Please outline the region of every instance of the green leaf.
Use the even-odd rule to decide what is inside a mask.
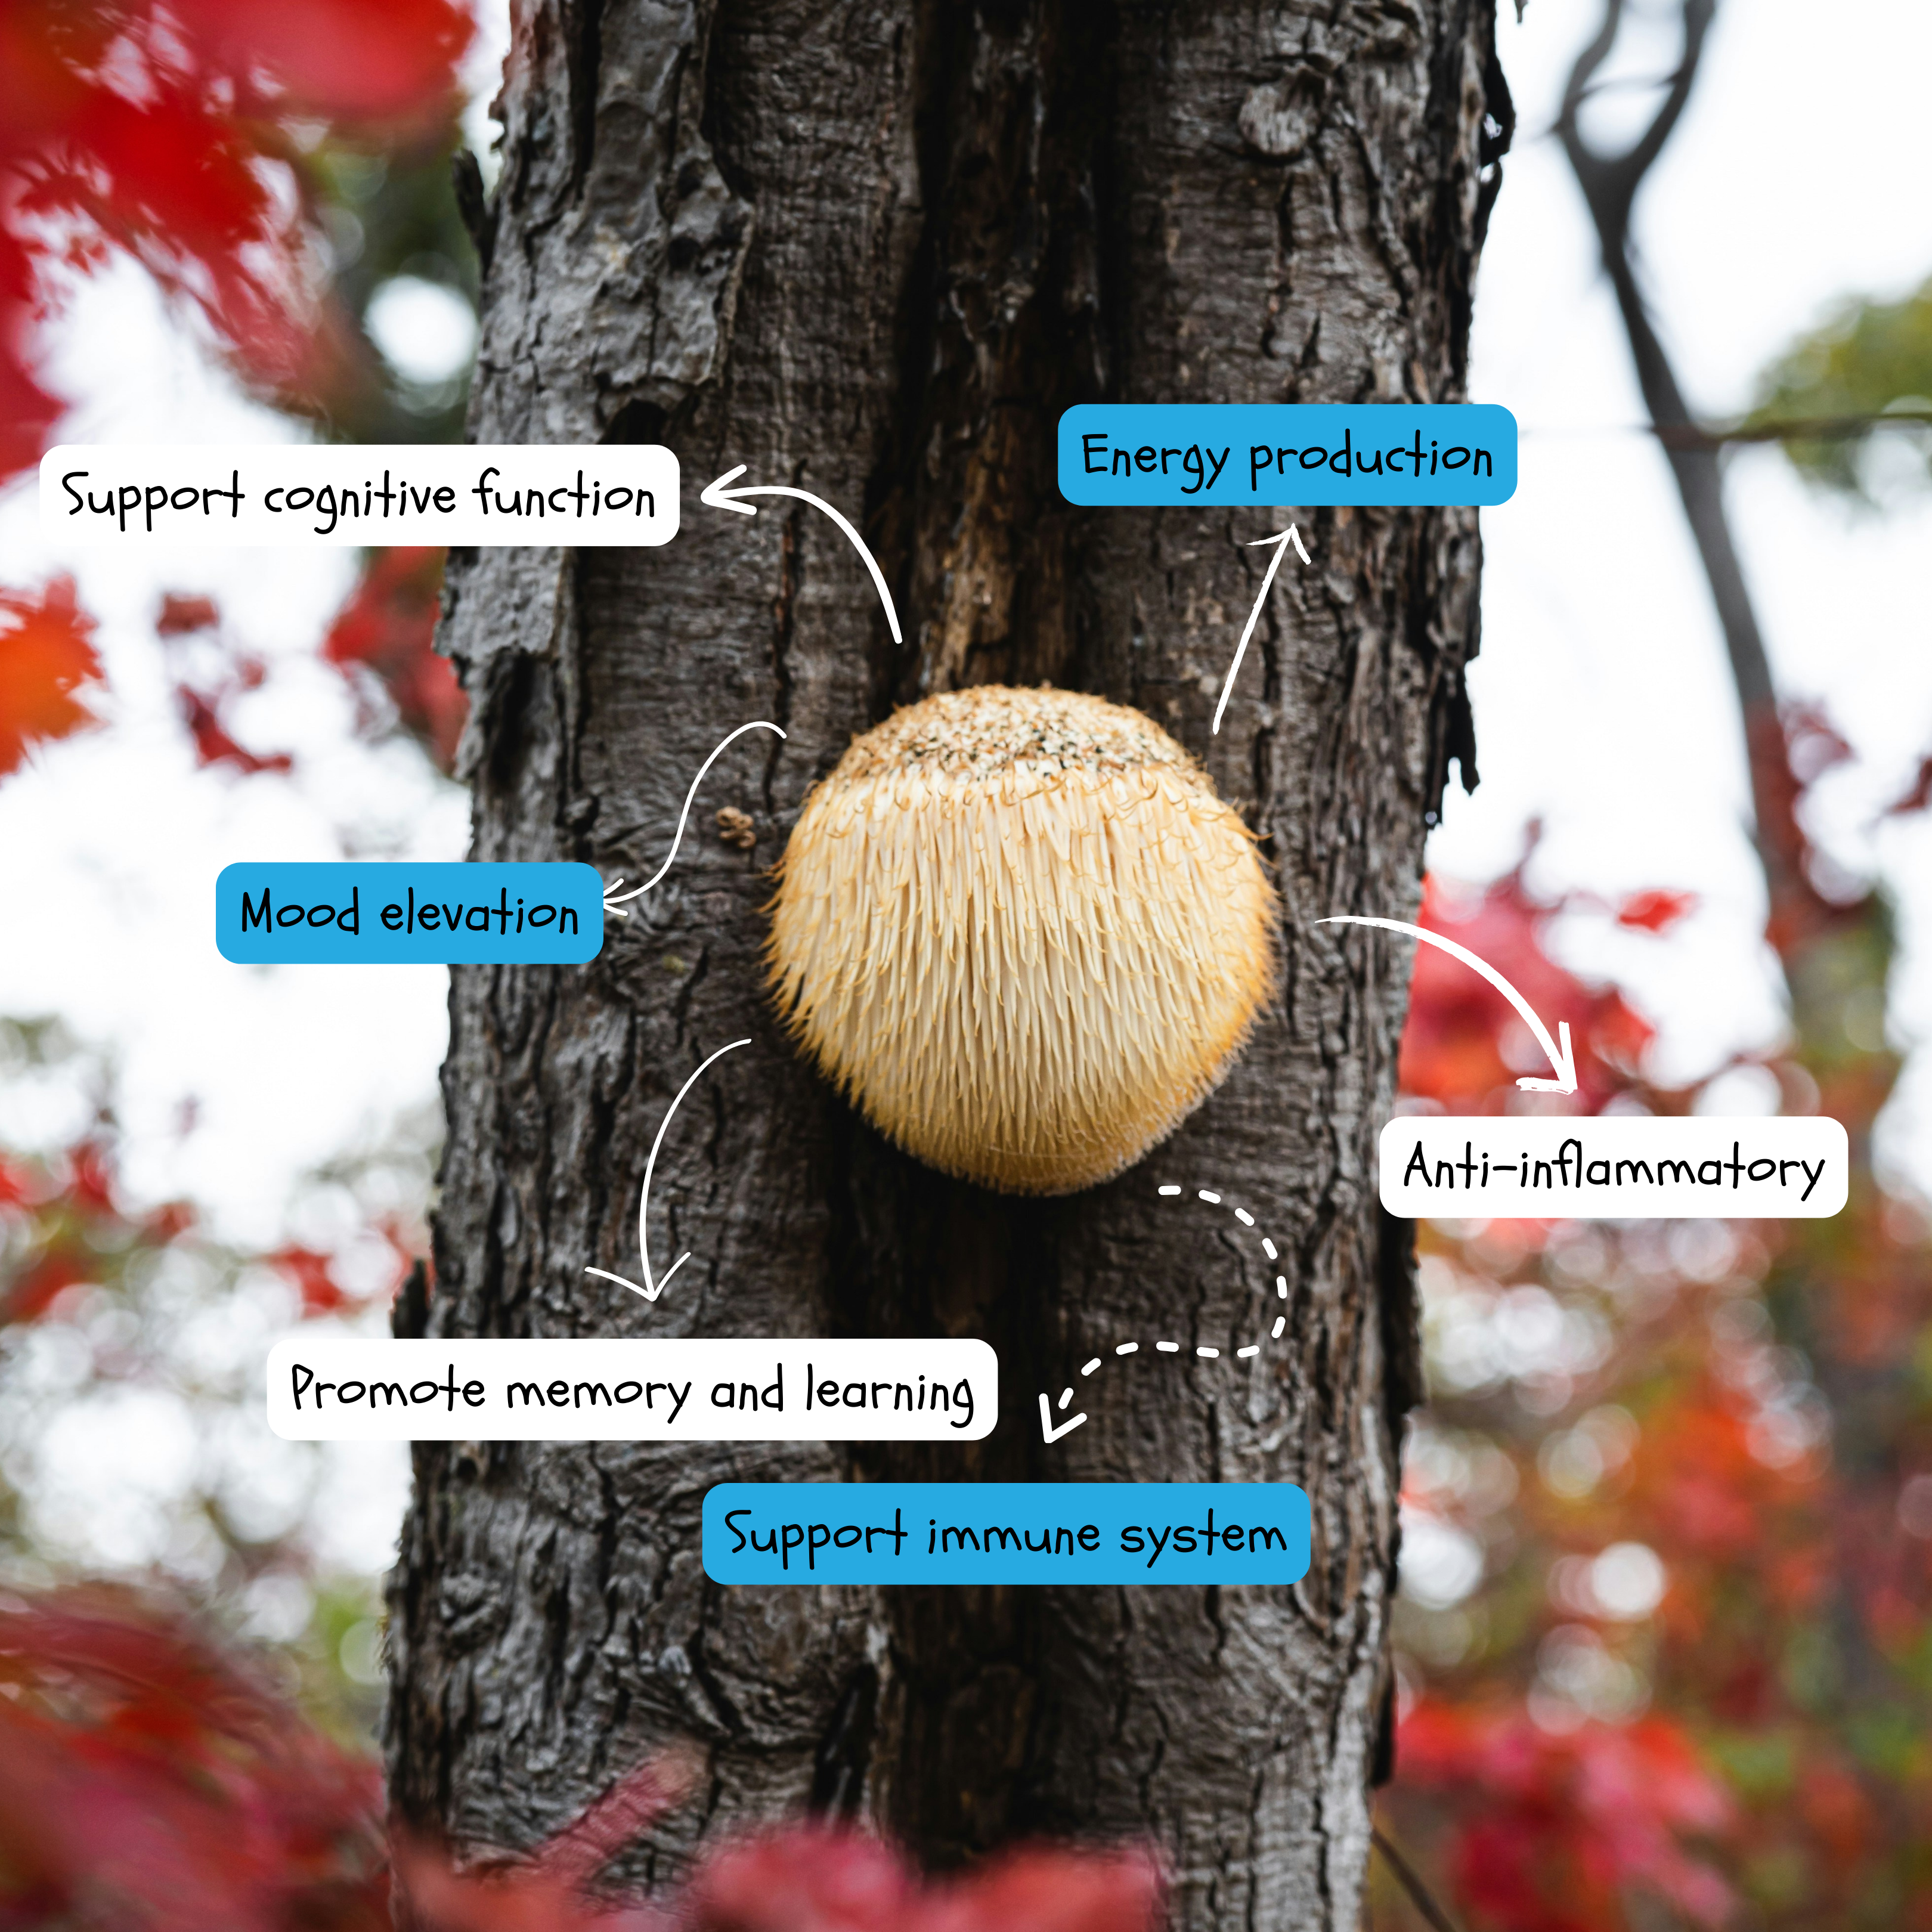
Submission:
[[[1866,503],[1872,502],[1861,458],[1880,426],[1871,420],[1889,413],[1932,417],[1932,280],[1897,302],[1854,301],[1820,328],[1800,337],[1760,376],[1758,405],[1744,427],[1760,432],[1792,424],[1817,425],[1816,434],[1785,434],[1778,438],[1789,458],[1808,480]],[[1888,432],[1912,436],[1932,469],[1932,426]]]

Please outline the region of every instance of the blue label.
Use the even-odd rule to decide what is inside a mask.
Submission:
[[[236,963],[584,963],[598,954],[604,939],[603,882],[595,868],[584,863],[352,862],[230,864],[217,878],[216,942],[222,956]]]
[[[721,1484],[707,1492],[703,1505],[703,1567],[711,1580],[726,1584],[1286,1584],[1304,1575],[1310,1556],[1310,1508],[1304,1491],[1291,1484]]]
[[[1517,425],[1510,410],[1496,404],[1086,404],[1072,406],[1060,416],[1058,434],[1059,486],[1070,502],[1092,506],[1258,505],[1288,507],[1340,505],[1494,506],[1514,494],[1517,470]]]

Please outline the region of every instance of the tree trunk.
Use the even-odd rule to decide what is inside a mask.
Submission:
[[[400,1325],[440,1335],[977,1334],[1000,1352],[1003,1418],[974,1444],[422,1444],[392,1598],[388,1760],[398,1813],[471,1846],[526,1846],[652,1750],[692,1739],[706,1762],[699,1796],[613,1868],[640,1880],[674,1873],[700,1834],[806,1804],[865,1816],[941,1865],[1024,1834],[1152,1834],[1172,1862],[1178,1925],[1351,1929],[1358,1922],[1372,1774],[1386,1741],[1400,1418],[1418,1394],[1408,1232],[1381,1220],[1372,1160],[1406,1001],[1407,949],[1309,925],[1327,912],[1410,914],[1448,759],[1472,777],[1462,670],[1476,641],[1478,541],[1472,512],[1302,512],[1314,565],[1282,572],[1221,734],[1208,730],[1217,690],[1283,515],[1070,508],[1053,481],[1056,418],[1076,400],[1455,400],[1462,397],[1471,280],[1507,102],[1493,65],[1492,0],[1168,6],[938,0],[529,0],[517,13],[500,188],[478,235],[488,260],[472,434],[484,441],[666,441],[684,465],[684,529],[658,550],[493,550],[452,557],[443,637],[470,689],[476,858],[585,860],[636,880],[656,868],[697,765],[729,728],[763,717],[789,734],[742,739],[714,769],[676,866],[588,968],[455,969],[434,1294],[405,1302]],[[1261,836],[1284,903],[1280,997],[1227,1083],[1173,1140],[1113,1184],[1063,1200],[1012,1200],[940,1178],[884,1144],[794,1057],[761,995],[765,877],[808,790],[859,731],[921,692],[986,680],[1066,684],[1141,707],[1197,754]],[[860,1478],[1298,1481],[1313,1502],[1313,1565],[1293,1588],[722,1589],[702,1575],[698,1510],[712,1483]],[[694,1256],[655,1304],[584,1275],[586,1264],[633,1272],[637,1189],[664,1108],[700,1058],[747,1035],[686,1103],[657,1162],[664,1252]],[[907,643],[894,646],[864,567],[827,518],[794,502],[746,518],[700,506],[699,489],[736,464],[838,503],[868,532],[900,601]],[[1043,1446],[1034,1401],[1104,1351],[1082,1429]],[[1195,1187],[1248,1208],[1282,1254],[1267,1263]],[[1190,1351],[1110,1364],[1117,1340],[1171,1332]],[[751,816],[750,854],[716,836],[724,806]],[[1284,1308],[1286,1339],[1237,1361]]]

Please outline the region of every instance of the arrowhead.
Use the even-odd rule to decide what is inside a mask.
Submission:
[[[625,1288],[649,1300],[655,1301],[662,1291],[662,1283],[655,1286],[640,1286],[619,1275],[595,1268],[586,1267],[583,1272],[614,1282]]]
[[[1570,1027],[1566,1021],[1558,1024],[1558,1052],[1552,1057],[1557,1077],[1552,1079],[1533,1077],[1520,1078],[1516,1083],[1520,1089],[1569,1094],[1576,1092],[1578,1086]]]
[[[1285,548],[1291,544],[1305,566],[1312,562],[1300,539],[1298,526],[1292,525],[1284,530],[1261,538],[1250,540],[1247,547],[1258,547],[1267,544],[1275,544]]]
[[[1043,1442],[1049,1444],[1071,1432],[1088,1419],[1084,1412],[1077,1414],[1057,1428],[1053,1425],[1048,1396],[1044,1392],[1039,1397]]]
[[[700,493],[700,502],[710,507],[727,509],[749,516],[758,514],[754,506],[738,500],[736,495],[725,488],[745,472],[747,465],[740,464],[716,479]]]

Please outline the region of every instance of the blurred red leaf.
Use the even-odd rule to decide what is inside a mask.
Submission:
[[[66,1193],[70,1202],[86,1216],[102,1216],[118,1214],[112,1159],[107,1148],[98,1140],[83,1140],[69,1149],[67,1158],[68,1178]]]
[[[182,1202],[169,1202],[142,1219],[139,1225],[141,1239],[149,1245],[164,1245],[172,1241],[196,1225],[199,1216],[192,1204]]]
[[[0,1922],[152,1932],[380,1932],[388,1925],[376,1768],[329,1744],[264,1684],[219,1655],[189,1627],[100,1599],[71,1597],[0,1612]]]
[[[190,0],[185,8],[210,60],[229,70],[262,72],[284,112],[348,122],[405,123],[448,111],[454,70],[474,30],[469,9],[447,0],[308,0],[295,7],[282,0]]]
[[[400,1846],[396,1860],[412,1922],[426,1932],[1152,1932],[1161,1919],[1162,1884],[1158,1864],[1144,1852],[1027,1846],[998,1856],[962,1878],[931,1884],[890,1844],[846,1827],[792,1826],[710,1846],[668,1910],[602,1898],[590,1889],[614,1856],[682,1797],[702,1768],[696,1756],[668,1752],[644,1762],[526,1858],[458,1875],[441,1856],[418,1844]]]
[[[26,1323],[38,1321],[65,1288],[91,1279],[94,1270],[91,1258],[69,1246],[45,1251],[7,1283],[0,1297],[0,1323]]]
[[[61,737],[98,722],[76,693],[76,688],[100,677],[100,664],[91,640],[94,622],[78,608],[71,578],[53,578],[38,596],[0,590],[0,776],[16,769],[34,744]]]
[[[1005,1853],[953,1882],[928,1886],[886,1845],[848,1831],[794,1829],[730,1846],[718,1852],[694,1875],[685,1903],[686,1922],[701,1932],[1150,1932],[1160,1920],[1162,1886],[1157,1867],[1144,1855],[1028,1848]]]
[[[291,771],[295,760],[288,753],[257,754],[242,744],[230,728],[224,712],[233,698],[260,687],[266,676],[266,664],[259,656],[237,650],[221,634],[219,608],[212,598],[172,592],[164,595],[154,627],[173,662],[188,658],[199,667],[194,678],[177,676],[174,682],[175,698],[194,744],[198,766],[228,765],[246,775]],[[204,641],[192,647],[181,646],[182,639],[199,637]]]
[[[916,1877],[884,1844],[848,1832],[794,1832],[750,1840],[720,1851],[693,1880],[689,1900],[690,1917],[707,1932],[910,1932],[924,1924]]]
[[[221,718],[219,706],[224,694],[205,694],[184,683],[176,686],[176,698],[194,743],[197,764],[202,767],[226,764],[248,776],[265,772],[286,773],[293,769],[293,758],[285,752],[263,754],[251,752],[234,738]]]
[[[423,1848],[405,1848],[396,1862],[413,1922],[425,1932],[1151,1932],[1161,1922],[1162,1886],[1157,1864],[1144,1853],[1030,1846],[1002,1854],[959,1880],[928,1884],[902,1855],[882,1840],[845,1828],[796,1826],[721,1844],[704,1857],[668,1910],[600,1899],[559,1874],[548,1847],[518,1864],[460,1875]]]
[[[304,1317],[314,1317],[334,1313],[358,1304],[358,1300],[340,1286],[332,1272],[332,1256],[298,1244],[290,1244],[262,1256],[263,1262],[281,1272],[298,1289]]]
[[[1694,909],[1698,900],[1694,894],[1652,889],[1634,894],[1626,898],[1616,914],[1619,925],[1656,934],[1661,933]]]
[[[998,1856],[959,1880],[934,1889],[918,1923],[922,1932],[1151,1932],[1164,1918],[1162,1875],[1153,1856],[1139,1850],[1104,1852],[1048,1847],[1023,1848]]]
[[[0,481],[28,467],[38,460],[65,405],[40,385],[34,374],[40,304],[34,260],[20,240],[0,224]],[[3,28],[0,28],[0,72],[4,72],[10,47]],[[0,112],[5,108],[4,93],[0,93]]]
[[[215,628],[219,622],[219,609],[214,599],[206,596],[169,592],[164,595],[160,611],[155,621],[155,631],[164,639],[171,638]]]
[[[1686,1850],[1684,1839],[1720,1833],[1731,1824],[1734,1807],[1722,1786],[1702,1768],[1687,1736],[1657,1716],[1623,1726],[1592,1721],[1561,1736],[1541,1730],[1520,1708],[1460,1708],[1424,1697],[1402,1721],[1399,1739],[1404,1780],[1441,1791],[1466,1821],[1455,1852],[1457,1888],[1501,1932],[1583,1932],[1624,1922],[1621,1894],[1633,1882],[1647,1888],[1699,1924],[1718,1924],[1732,1908],[1730,1890],[1714,1869]]]
[[[673,1922],[650,1909],[614,1906],[587,1899],[574,1887],[556,1879],[511,1868],[496,1871],[458,1873],[436,1852],[402,1846],[394,1853],[398,1887],[408,1900],[408,1923],[418,1932],[673,1932]]]
[[[683,1798],[697,1781],[703,1766],[696,1754],[674,1748],[637,1765],[563,1829],[550,1837],[526,1862],[528,1870],[544,1877],[574,1886],[590,1884],[616,1854]]]
[[[364,672],[374,679],[392,706],[400,726],[422,744],[441,770],[450,771],[469,706],[451,663],[433,650],[444,560],[440,548],[399,547],[372,552],[358,586],[332,624],[322,649],[322,656],[349,676]]]
[[[196,1630],[128,1599],[69,1594],[0,1609],[0,1925],[65,1925],[89,1932],[387,1932],[392,1921],[376,1766],[321,1738],[266,1680],[216,1651]],[[440,1851],[404,1836],[392,1851],[408,1923],[421,1932],[1152,1932],[1161,1915],[1161,1876],[1144,1852],[1035,1847],[1001,1854],[958,1879],[930,1883],[888,1845],[849,1830],[800,1825],[706,1847],[685,1889],[658,1905],[628,1900],[592,1889],[610,1860],[690,1788],[698,1760],[674,1751],[644,1762],[534,1853],[459,1873]]]
[[[1932,754],[1922,759],[1912,784],[1894,801],[1886,808],[1882,816],[1905,815],[1932,808]]]
[[[1826,1761],[1805,1765],[1799,1780],[1798,1802],[1807,1823],[1840,1868],[1854,1867],[1870,1840],[1879,1822],[1870,1800],[1858,1782],[1844,1767]]]

